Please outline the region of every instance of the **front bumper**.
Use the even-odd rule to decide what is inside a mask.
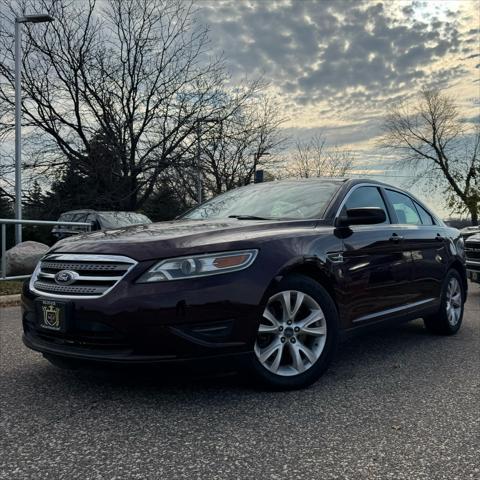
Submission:
[[[467,271],[467,275],[468,277],[471,281],[480,283],[480,260],[471,260],[467,259],[466,265]]]
[[[259,322],[263,309],[263,299],[268,283],[268,274],[261,272],[257,275],[249,269],[243,272],[214,276],[197,280],[189,280],[151,284],[139,284],[126,280],[121,282],[110,292],[103,297],[92,299],[77,299],[69,301],[64,297],[57,300],[68,301],[68,319],[66,331],[61,333],[42,329],[38,324],[36,302],[42,300],[41,296],[31,292],[26,284],[22,295],[23,341],[27,347],[45,354],[96,362],[126,364],[140,364],[181,363],[194,360],[217,358],[220,364],[225,359],[237,359],[251,354]]]

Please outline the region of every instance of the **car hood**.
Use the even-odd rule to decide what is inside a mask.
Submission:
[[[53,246],[49,253],[88,253],[118,255],[128,256],[139,261],[200,252],[230,250],[240,248],[252,248],[264,242],[273,238],[288,236],[300,236],[310,234],[318,221],[255,221],[231,219],[206,221],[196,220],[180,220],[112,229],[86,234],[81,234],[61,240]],[[319,228],[327,233],[333,228],[325,226]]]

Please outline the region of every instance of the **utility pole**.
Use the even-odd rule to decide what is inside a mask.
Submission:
[[[196,157],[197,179],[197,200],[198,204],[202,204],[202,179],[201,156],[201,131],[200,122],[198,118],[196,121],[196,130],[197,140]]]
[[[196,128],[195,127],[196,133],[196,157],[197,181],[197,200],[198,204],[201,204],[203,200],[203,186],[202,175],[201,152],[201,123],[221,123],[223,120],[223,118],[210,118],[198,118],[194,120]]]
[[[257,167],[258,162],[261,157],[270,155],[270,153],[268,152],[258,152],[253,154],[253,175],[254,183],[257,183]],[[263,169],[262,171],[262,180],[263,182]],[[258,182],[258,183],[262,183],[260,182]]]

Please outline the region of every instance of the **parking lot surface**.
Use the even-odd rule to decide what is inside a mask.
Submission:
[[[425,331],[421,321],[358,336],[342,344],[335,362],[321,380],[307,390],[276,393],[258,391],[237,376],[200,378],[182,375],[174,377],[158,372],[144,376],[60,371],[51,365],[39,354],[26,350],[21,341],[20,309],[14,308],[0,309],[0,480],[27,479],[260,479],[401,479],[452,480],[480,479],[480,287],[471,285],[463,326],[458,335],[451,337],[432,336]]]

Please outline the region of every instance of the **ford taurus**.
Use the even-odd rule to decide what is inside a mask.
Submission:
[[[368,180],[316,179],[273,182],[240,187],[205,202],[174,221],[111,229],[67,238],[55,244],[39,263],[23,294],[24,343],[55,364],[71,366],[81,363],[139,364],[178,364],[206,362],[219,366],[229,362],[251,372],[252,376],[270,388],[289,389],[304,387],[317,380],[332,360],[340,336],[386,322],[400,322],[423,318],[427,331],[448,336],[457,332],[461,326],[467,287],[463,241],[457,230],[446,226],[431,210],[411,194],[383,183]]]

